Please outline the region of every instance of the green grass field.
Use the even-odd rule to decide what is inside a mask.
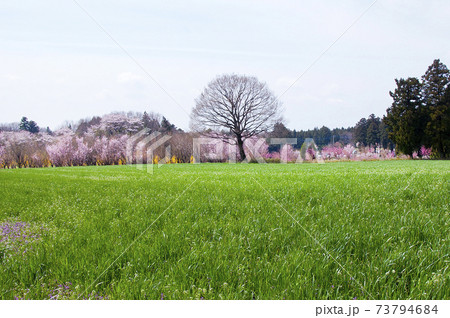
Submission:
[[[89,298],[94,299],[340,299],[450,299],[449,259],[449,201],[450,161],[386,161],[318,164],[236,164],[164,165],[150,174],[130,166],[79,167],[0,170],[0,220],[3,230],[3,237],[0,243],[0,292],[3,299]],[[9,236],[5,233],[15,226],[15,232]]]

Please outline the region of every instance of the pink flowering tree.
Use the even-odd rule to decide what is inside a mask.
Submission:
[[[5,146],[0,144],[0,168],[4,168],[6,164],[6,159],[5,161],[6,153],[6,148]],[[0,134],[0,140],[1,138],[1,132]]]
[[[423,145],[422,145],[419,151],[420,156],[424,159],[430,159],[432,153],[432,149],[431,148],[427,148]]]
[[[98,136],[111,136],[129,134],[134,134],[138,132],[144,128],[141,118],[133,116],[128,116],[124,114],[118,113],[113,113],[102,117],[100,123],[91,127],[90,130]]]
[[[74,165],[86,165],[90,150],[88,146],[84,141],[83,138],[77,137],[76,137],[74,141],[76,149],[74,153],[73,152],[73,157],[72,161]]]
[[[74,156],[76,152],[76,144],[74,140],[75,139],[74,135],[72,131],[67,129],[56,132],[55,141],[47,145],[46,148],[51,164],[55,166],[65,166],[74,164]]]
[[[291,144],[285,144],[281,147],[280,154],[280,159],[282,163],[293,162],[294,162],[299,159],[300,153],[300,152],[294,150]]]
[[[269,146],[264,138],[259,138],[255,136],[252,137],[247,139],[246,139],[244,143],[244,149],[246,157],[247,160],[255,162],[264,163],[264,158],[267,157],[268,151]],[[241,159],[240,156],[239,154],[239,159]]]
[[[34,134],[24,131],[17,132],[4,132],[0,133],[0,139],[1,155],[0,164],[4,167],[40,167],[44,165],[46,154],[44,149],[44,144],[46,137],[41,134]]]
[[[128,135],[122,135],[121,137],[115,138],[111,138],[107,143],[107,145],[105,157],[105,163],[110,164],[119,164],[119,162],[125,162],[126,154],[126,148],[128,137]]]

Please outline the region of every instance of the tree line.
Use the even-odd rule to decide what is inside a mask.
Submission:
[[[156,113],[115,113],[101,117],[94,117],[67,124],[64,129],[53,132],[49,129],[41,130],[36,122],[25,117],[17,124],[0,124],[0,152],[3,162],[16,162],[18,166],[27,166],[27,162],[36,162],[36,166],[41,166],[43,162],[68,162],[67,158],[79,158],[72,162],[93,163],[109,163],[124,162],[124,157],[113,152],[123,153],[126,142],[131,136],[146,128],[148,133],[157,132],[173,135],[171,148],[178,152],[177,159],[189,163],[192,152],[192,140],[197,136],[204,135],[221,140],[225,143],[234,143],[238,148],[241,160],[246,159],[245,141],[257,137],[296,138],[298,143],[292,146],[293,150],[300,150],[305,140],[312,138],[318,147],[328,153],[329,158],[339,154],[344,146],[349,145],[355,146],[363,152],[381,153],[381,149],[390,150],[389,154],[402,153],[412,157],[423,156],[428,158],[432,149],[431,158],[449,158],[450,144],[450,71],[437,58],[421,78],[395,79],[396,89],[390,92],[393,102],[381,119],[373,114],[360,120],[352,127],[331,129],[325,126],[307,130],[292,130],[286,127],[281,120],[280,103],[266,85],[255,78],[241,75],[222,75],[211,81],[196,101],[191,118],[191,132],[185,132],[178,128],[166,118]],[[267,156],[272,157],[271,153],[280,153],[281,145],[268,145]],[[34,147],[26,146],[28,141]],[[28,133],[20,135],[15,133]]]
[[[392,106],[387,109],[386,114],[381,118],[372,114],[367,118],[361,118],[354,127],[329,129],[325,126],[308,130],[290,130],[281,123],[277,123],[274,127],[272,135],[289,138],[298,138],[298,144],[293,147],[299,149],[306,138],[312,138],[320,148],[338,142],[343,145],[351,143],[361,146],[378,147],[385,149],[395,149],[399,152],[412,156],[415,154],[428,156],[429,149],[432,149],[431,157],[446,159],[450,157],[450,73],[447,67],[436,58],[421,79],[410,77],[406,79],[395,79],[396,87],[394,91],[389,92],[393,100]],[[271,146],[270,150],[275,150],[278,146]]]
[[[409,155],[420,149],[421,145],[432,148],[434,158],[449,158],[450,152],[450,73],[447,67],[437,58],[428,68],[425,74],[419,79],[415,77],[401,78],[395,80],[396,86],[395,90],[390,92],[393,102],[391,107],[387,109],[387,113],[383,120],[387,128],[389,137],[397,146],[400,151]]]

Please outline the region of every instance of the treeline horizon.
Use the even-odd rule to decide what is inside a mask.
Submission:
[[[384,148],[388,148],[390,140],[381,131],[382,123],[381,119],[372,114],[365,118],[361,118],[354,126],[330,128],[324,125],[320,127],[304,130],[290,129],[282,122],[276,123],[271,131],[266,133],[264,137],[291,138],[298,138],[298,143],[293,147],[299,149],[303,143],[307,138],[313,138],[317,146],[321,147],[338,142],[342,144],[355,143],[359,143],[364,146],[373,146],[380,143],[379,140],[383,140]],[[25,116],[19,122],[5,123],[0,123],[0,132],[12,132],[27,131],[31,133],[46,133],[51,135],[60,130],[69,129],[79,136],[83,136],[87,132],[89,128],[101,123],[102,118],[114,115],[119,115],[135,119],[140,118],[142,124],[142,128],[148,128],[151,132],[158,131],[163,133],[176,132],[192,133],[194,132],[184,130],[171,123],[169,119],[159,113],[151,112],[114,111],[110,113],[99,116],[88,117],[81,119],[77,122],[67,122],[58,129],[52,130],[48,127],[42,128],[34,121]],[[111,130],[106,136],[111,136],[125,132],[125,128],[119,128],[116,130]],[[374,130],[372,122],[376,123]],[[370,125],[369,134],[367,132]]]
[[[447,159],[450,153],[450,73],[447,67],[437,58],[428,68],[425,74],[419,79],[414,77],[395,79],[396,86],[395,90],[388,92],[393,100],[392,105],[386,109],[386,114],[381,118],[372,113],[366,118],[361,118],[354,126],[330,129],[326,126],[305,130],[288,129],[282,121],[274,123],[272,130],[268,129],[258,136],[265,138],[296,138],[298,143],[291,146],[295,149],[300,149],[305,140],[311,138],[320,149],[327,146],[354,144],[358,147],[368,147],[379,149],[395,150],[411,157],[424,155],[422,149],[432,149],[432,157]],[[154,112],[113,112],[106,115],[80,119],[77,123],[67,122],[65,126],[57,131],[71,131],[74,137],[83,137],[89,133],[89,138],[118,137],[125,135],[130,136],[144,129],[154,132],[185,135],[184,142],[192,139],[196,132],[192,131],[186,132],[172,124],[166,117]],[[34,134],[44,133],[53,136],[54,132],[48,127],[42,130],[35,121],[23,117],[19,123],[0,124],[0,132],[15,132],[24,131]],[[268,152],[275,152],[280,150],[280,146],[270,144]],[[229,133],[223,130],[214,134],[226,135]],[[213,130],[203,130],[207,133],[213,133]]]

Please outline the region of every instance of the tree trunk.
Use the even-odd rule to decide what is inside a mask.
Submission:
[[[241,161],[243,161],[247,158],[246,157],[244,149],[244,143],[241,136],[239,135],[237,135],[237,143],[239,150]]]

